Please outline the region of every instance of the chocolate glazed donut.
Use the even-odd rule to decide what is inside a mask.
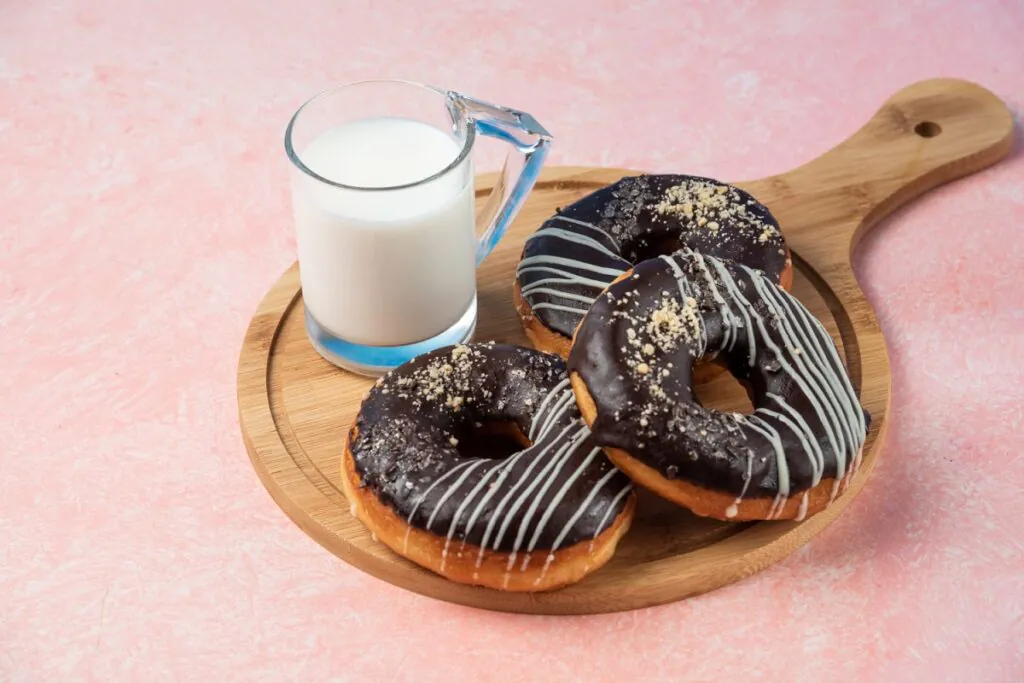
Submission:
[[[562,359],[521,347],[488,343],[445,347],[419,357],[382,377],[366,397],[348,437],[342,464],[342,484],[356,516],[393,551],[451,580],[509,591],[542,591],[576,582],[606,563],[632,520],[634,505],[631,483],[596,446],[579,415]],[[494,449],[500,432],[519,442],[515,452],[505,457]],[[482,452],[462,452],[471,440],[479,443]]]
[[[733,186],[706,178],[677,175],[644,175],[625,178],[588,195],[550,217],[527,241],[517,268],[514,292],[515,304],[527,336],[535,347],[567,358],[573,333],[597,295],[622,273],[640,261],[686,248],[721,258],[725,258],[765,272],[771,281],[789,289],[792,278],[792,263],[788,249],[773,215],[750,194]],[[719,370],[710,366],[700,369],[702,379],[715,375]]]
[[[822,510],[847,486],[860,461],[870,417],[860,404],[830,335],[795,298],[753,269],[686,250],[639,264],[598,298],[578,329],[569,360],[572,381],[583,417],[592,428],[595,440],[633,480],[700,515],[730,520],[803,519]],[[717,353],[735,377],[747,386],[755,410],[751,415],[725,413],[702,407],[693,394],[691,372],[694,361]]]

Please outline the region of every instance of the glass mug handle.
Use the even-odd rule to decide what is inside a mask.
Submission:
[[[474,126],[477,133],[504,141],[514,148],[508,152],[501,172],[477,221],[479,226],[486,226],[479,238],[476,259],[478,267],[499,242],[521,208],[539,175],[550,149],[553,137],[530,114],[485,102],[450,90],[447,95],[449,109],[455,122],[464,122],[467,127]]]

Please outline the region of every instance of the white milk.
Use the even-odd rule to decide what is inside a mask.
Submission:
[[[380,346],[408,344],[430,338],[448,329],[465,313],[475,297],[475,252],[474,199],[471,162],[467,161],[432,182],[401,190],[358,191],[332,187],[296,171],[293,198],[304,305],[319,324],[337,337],[358,344]],[[381,118],[356,121],[325,131],[304,150],[296,150],[305,165],[319,175],[339,183],[362,187],[391,187],[423,180],[449,165],[459,154],[461,146],[442,131],[424,123],[400,118]]]

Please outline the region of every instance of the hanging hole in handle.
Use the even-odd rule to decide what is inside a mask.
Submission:
[[[942,129],[940,125],[932,121],[923,121],[914,126],[914,133],[923,138],[932,138],[937,136],[941,133]]]

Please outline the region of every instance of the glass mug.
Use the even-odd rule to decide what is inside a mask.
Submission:
[[[476,268],[494,248],[518,212],[535,183],[550,148],[552,136],[529,114],[483,102],[459,93],[407,81],[377,80],[357,82],[321,92],[298,108],[287,127],[284,146],[292,163],[291,186],[306,330],[313,347],[329,362],[360,374],[378,375],[432,349],[469,340],[476,327]],[[501,173],[480,215],[476,217],[472,149],[478,135],[495,137],[511,145]]]

